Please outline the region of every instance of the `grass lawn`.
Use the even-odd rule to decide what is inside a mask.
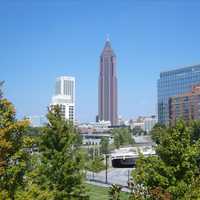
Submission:
[[[88,191],[90,198],[90,200],[109,200],[108,192],[109,188],[108,188],[97,186],[90,184],[86,184],[86,187]],[[124,192],[122,192],[121,195],[121,200],[128,200],[128,194]]]

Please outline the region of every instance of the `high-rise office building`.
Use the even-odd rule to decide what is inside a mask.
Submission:
[[[178,95],[191,91],[193,86],[199,84],[200,82],[200,65],[193,65],[195,66],[191,66],[182,68],[175,70],[168,71],[160,73],[160,78],[158,81],[158,86],[157,84],[158,90],[158,122],[164,124],[169,124],[169,98]]]
[[[157,122],[157,120],[156,116],[151,116],[149,117],[145,117],[144,120],[144,129],[147,133],[151,133],[150,132],[153,128]]]
[[[100,121],[110,121],[112,126],[113,125],[118,125],[118,105],[117,84],[116,63],[116,56],[111,46],[109,39],[107,39],[104,48],[100,57],[100,64],[99,85],[99,113],[98,117]]]
[[[200,118],[200,85],[196,85],[192,87],[192,91],[190,92],[175,96],[171,97],[169,101],[169,110],[170,122],[173,126],[177,120],[182,119],[187,122],[188,122],[191,120],[199,120]]]
[[[64,119],[69,120],[74,122],[75,120],[75,78],[73,77],[65,76],[61,76],[56,79],[55,94],[52,98],[52,102],[50,106],[51,108],[56,105],[60,105],[59,106],[61,110],[61,113]]]

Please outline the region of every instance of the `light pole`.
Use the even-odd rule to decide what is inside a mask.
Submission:
[[[130,170],[128,170],[128,184],[129,186],[130,178]]]
[[[108,167],[108,160],[109,156],[110,155],[106,154],[106,180],[105,181],[107,185],[108,181],[108,171],[107,173]]]

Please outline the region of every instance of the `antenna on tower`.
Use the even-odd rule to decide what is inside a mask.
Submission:
[[[110,37],[108,33],[106,36],[106,41],[109,42],[110,42]]]

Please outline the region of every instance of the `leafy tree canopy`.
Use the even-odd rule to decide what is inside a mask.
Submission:
[[[142,134],[146,135],[146,132],[140,127],[134,127],[132,130],[133,135],[142,135]]]
[[[113,132],[114,140],[114,144],[116,148],[119,148],[120,146],[129,145],[134,143],[134,139],[132,138],[132,134],[130,130],[127,128],[116,128],[118,129],[113,129],[112,134]]]
[[[161,129],[163,134],[159,135],[157,142],[156,150],[157,156],[145,158],[146,157],[141,157],[137,162],[136,170],[133,173],[134,180],[139,184],[146,186],[150,189],[160,188],[160,189],[170,193],[173,197],[173,199],[182,199],[188,190],[188,186],[195,187],[193,183],[199,175],[199,164],[198,160],[200,156],[200,139],[196,139],[196,143],[192,138],[194,135],[195,126],[190,127],[186,125],[183,121],[180,121],[173,127]]]
[[[49,112],[47,116],[48,120],[48,124],[44,127],[40,145],[40,151],[42,155],[41,160],[40,172],[39,183],[42,184],[48,185],[48,188],[55,191],[54,195],[54,199],[58,200],[61,199],[61,200],[65,199],[69,200],[73,199],[82,200],[89,199],[85,193],[83,185],[83,172],[84,164],[82,155],[79,148],[80,144],[79,143],[80,141],[79,136],[74,127],[72,122],[64,120],[61,116],[59,107],[55,107],[54,110]]]
[[[0,100],[0,178],[0,195],[2,199],[7,195],[11,200],[15,199],[15,194],[17,189],[24,184],[24,176],[28,166],[29,155],[28,154],[29,142],[30,142],[29,138],[24,135],[29,124],[27,120],[18,121],[15,117],[15,109],[13,105],[6,99],[2,97]]]
[[[161,137],[165,134],[166,130],[166,126],[162,124],[157,123],[153,128],[150,133],[153,141],[157,144],[161,143],[160,142]]]
[[[107,137],[103,137],[101,140],[100,144],[101,148],[101,153],[104,154],[108,154],[109,152],[109,139]]]

